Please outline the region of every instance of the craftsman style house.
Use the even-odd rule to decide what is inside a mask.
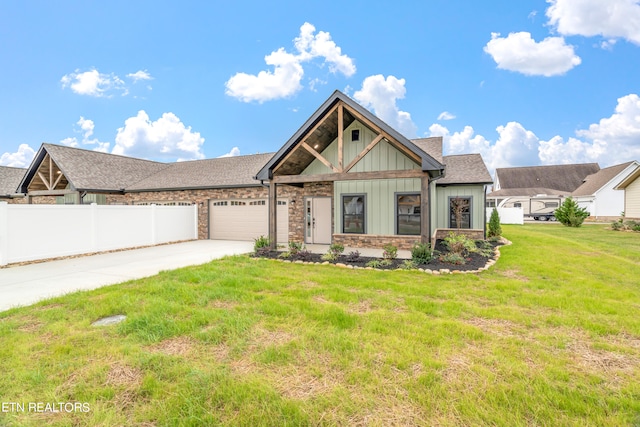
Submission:
[[[309,243],[339,243],[350,246],[381,247],[388,242],[405,249],[417,242],[428,242],[437,229],[460,228],[480,238],[484,238],[485,218],[485,186],[492,181],[484,163],[479,155],[442,156],[442,138],[407,139],[347,96],[337,90],[259,171],[256,178],[269,185],[269,235],[276,235],[278,225],[275,201],[281,189],[290,186],[298,187],[298,203],[289,213],[289,218],[296,218],[289,228],[289,237]],[[454,214],[458,205],[460,209],[459,215]]]
[[[198,205],[199,239],[253,240],[261,235],[277,236],[272,242],[338,243],[358,247],[380,247],[390,242],[401,248],[408,248],[415,242],[428,242],[437,234],[456,228],[481,239],[485,235],[485,188],[492,180],[479,154],[442,156],[442,138],[407,139],[343,93],[335,91],[277,153],[261,154],[173,163],[163,163],[49,144],[42,145],[17,188],[25,203],[104,204],[129,204]]]

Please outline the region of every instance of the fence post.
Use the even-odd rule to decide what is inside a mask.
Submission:
[[[0,265],[4,265],[8,264],[8,260],[9,256],[8,251],[9,247],[8,240],[8,202],[0,202]]]
[[[156,204],[151,204],[151,245],[155,245],[157,240],[156,221]]]
[[[90,208],[91,221],[90,224],[91,229],[90,232],[90,244],[91,252],[98,252],[98,218],[97,220],[98,213],[97,211],[99,206],[95,203],[91,203]]]
[[[193,238],[197,240],[199,236],[198,237],[199,226],[198,215],[198,204],[194,202],[193,206],[194,218],[194,233]]]

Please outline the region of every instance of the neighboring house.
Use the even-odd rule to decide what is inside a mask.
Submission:
[[[257,174],[257,179],[269,184],[269,205],[273,206],[277,195],[293,186],[298,188],[297,202],[289,212],[289,239],[309,243],[337,243],[358,247],[379,247],[390,242],[400,248],[408,248],[416,242],[428,242],[436,229],[461,228],[479,238],[483,238],[486,221],[485,214],[485,188],[492,180],[480,155],[442,156],[442,138],[407,139],[343,93],[336,91],[322,105],[266,164]],[[272,237],[278,230],[277,212],[273,208],[269,210],[269,228]],[[454,215],[454,205],[462,206],[462,216]]]
[[[576,189],[582,185],[586,177],[600,171],[599,165],[595,163],[558,165],[500,168],[496,169],[493,191],[487,195],[488,202],[487,207],[522,207],[524,215],[534,216],[538,213],[546,213],[551,212],[560,205],[562,199],[571,195]]]
[[[262,235],[277,236],[278,242],[337,243],[359,247],[380,247],[390,242],[401,248],[408,248],[417,241],[428,242],[436,230],[461,229],[478,238],[483,238],[485,226],[485,187],[493,182],[479,154],[442,156],[442,137],[408,140],[343,93],[336,91],[303,125],[277,153],[262,154],[172,163],[163,163],[43,143],[18,186],[28,203],[103,204],[198,204],[199,239],[251,240]]]
[[[617,190],[622,190],[624,201],[624,208],[625,218],[640,220],[640,168],[636,167],[635,170],[626,175],[615,188]]]
[[[21,203],[23,198],[23,194],[16,193],[16,190],[26,171],[26,169],[12,167],[0,166],[0,201],[3,201],[11,203]]]
[[[578,204],[589,212],[590,216],[595,219],[606,220],[616,219],[621,216],[621,212],[625,210],[625,193],[615,189],[625,178],[637,171],[640,165],[637,161],[632,161],[626,163],[604,168],[593,174],[587,176],[582,185],[572,192],[571,195]]]

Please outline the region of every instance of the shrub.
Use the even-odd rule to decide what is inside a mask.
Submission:
[[[404,260],[402,264],[398,267],[401,269],[408,270],[416,269],[417,265],[413,260]]]
[[[268,246],[266,247],[262,247],[258,248],[255,252],[255,256],[260,257],[267,257],[271,251],[270,247]]]
[[[383,259],[386,260],[393,260],[397,258],[397,251],[398,251],[397,247],[391,244],[387,244],[383,246],[384,251],[383,252]]]
[[[499,214],[496,208],[494,208],[491,214],[489,222],[488,231],[488,236],[489,238],[501,236],[502,232]]]
[[[359,261],[361,255],[359,251],[355,250],[357,251],[351,251],[346,257],[346,261],[349,262],[355,262]]]
[[[329,252],[335,255],[337,257],[336,258],[341,255],[344,251],[344,245],[336,243],[334,243],[329,246]]]
[[[262,249],[265,248],[270,248],[270,243],[271,243],[269,238],[265,236],[261,236],[255,239],[254,240],[254,252],[257,253]]]
[[[312,252],[306,249],[301,249],[294,255],[293,256],[296,260],[307,261],[311,261],[312,257]]]
[[[640,232],[640,224],[636,224],[632,226],[632,230],[638,232]]]
[[[431,248],[429,244],[421,243],[415,243],[411,250],[412,261],[418,265],[423,264],[427,264],[431,260],[432,256],[431,252]]]
[[[383,258],[380,262],[380,266],[388,267],[392,265],[393,265],[393,260],[389,258]]]
[[[624,225],[622,221],[621,220],[619,221],[613,222],[611,225],[612,230],[617,231],[623,230],[624,229]]]
[[[301,249],[302,251],[303,244],[299,242],[290,241],[288,245],[290,254],[292,255],[296,255]]]
[[[451,232],[445,237],[444,242],[445,246],[448,248],[449,252],[459,255],[462,257],[471,252],[475,252],[477,249],[475,242],[463,234],[458,234]]]
[[[291,258],[292,254],[288,251],[286,251],[281,253],[277,256],[280,258],[287,259]]]
[[[382,265],[380,260],[372,260],[366,263],[366,267],[377,268],[378,268]]]
[[[440,256],[439,259],[442,263],[443,262],[456,265],[460,265],[465,264],[465,258],[461,255],[456,253],[450,252]]]
[[[589,214],[585,208],[581,208],[571,197],[568,197],[557,210],[556,208],[555,215],[556,219],[564,225],[572,227],[580,227]]]

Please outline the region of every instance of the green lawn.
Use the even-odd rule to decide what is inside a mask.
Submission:
[[[482,274],[433,276],[418,272],[350,270],[327,266],[312,266],[236,257],[161,274],[152,278],[48,300],[35,306],[0,313],[0,402],[88,402],[90,412],[28,413],[14,410],[0,414],[0,425],[132,425],[149,426],[180,425],[398,425],[604,426],[640,425],[640,234],[609,231],[603,225],[587,225],[575,230],[552,224],[504,226],[504,235],[512,241],[494,267]],[[120,325],[98,328],[89,325],[100,317],[125,313],[129,318]]]

